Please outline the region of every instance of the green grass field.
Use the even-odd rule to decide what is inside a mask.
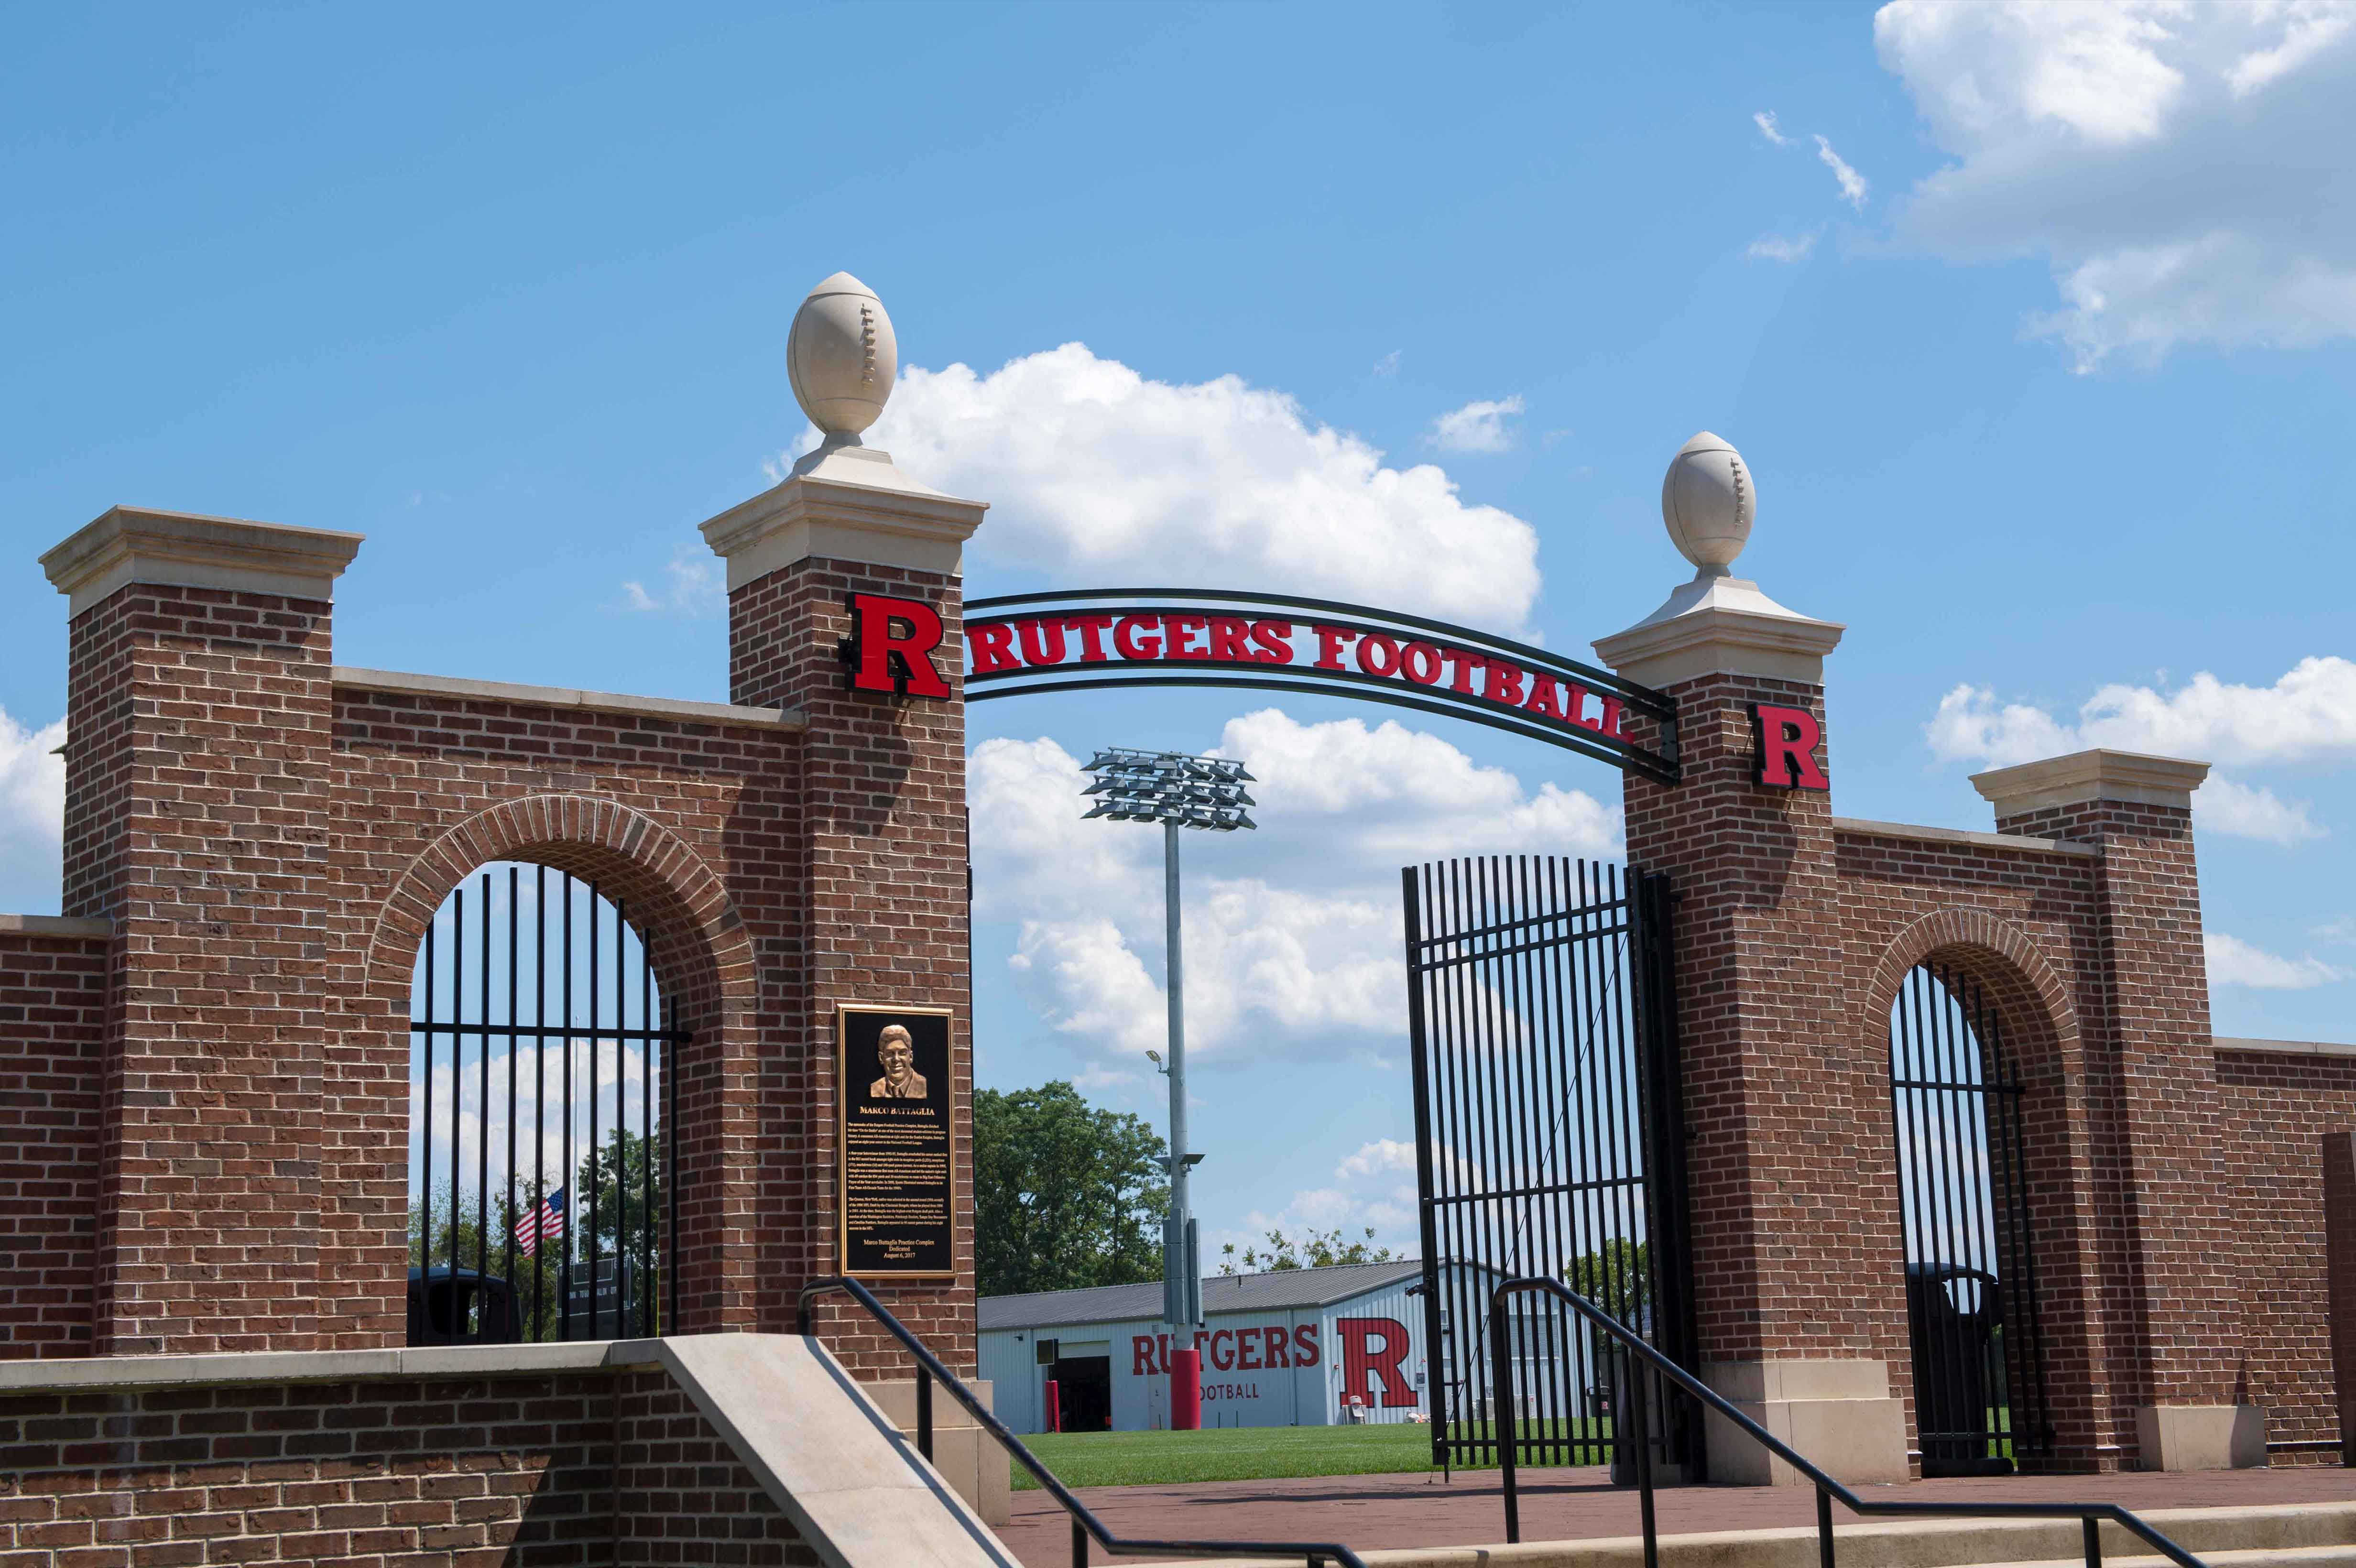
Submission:
[[[1023,1439],[1061,1482],[1075,1488],[1423,1471],[1430,1469],[1430,1427],[1422,1424],[1214,1429],[1192,1432],[1160,1431],[1040,1434]],[[1016,1489],[1035,1488],[1035,1482],[1017,1467],[1013,1474]],[[1608,1423],[1595,1423],[1590,1424],[1600,1435],[1608,1432]]]

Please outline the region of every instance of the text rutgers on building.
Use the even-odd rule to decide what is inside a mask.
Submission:
[[[847,1531],[824,1463],[895,1463],[907,1364],[870,1317],[829,1297],[808,1342],[794,1333],[804,1283],[852,1271],[953,1368],[975,1371],[964,701],[1023,690],[1202,682],[1344,694],[1487,723],[1623,769],[1628,869],[1526,857],[1410,869],[1408,947],[1425,1256],[1420,1296],[1266,1300],[1315,1280],[1212,1282],[1207,1409],[1300,1421],[1397,1417],[1419,1372],[1426,1413],[1486,1419],[1465,1296],[1494,1272],[1629,1264],[1612,1306],[1837,1473],[1861,1479],[1990,1461],[2051,1469],[2249,1465],[2334,1455],[2346,1436],[2334,1345],[2355,1344],[2356,1050],[2211,1038],[2190,806],[2203,764],[2099,751],[1979,774],[1993,832],[1838,817],[1825,667],[1842,634],[1731,576],[1757,491],[1731,447],[1697,437],[1673,465],[1664,509],[1697,577],[1585,665],[1470,630],[1346,605],[1198,591],[1085,591],[994,603],[967,647],[960,553],[986,507],[931,490],[858,439],[889,396],[897,354],[880,302],[844,274],[806,301],[788,349],[798,394],[827,438],[784,482],[702,526],[728,571],[729,702],[696,702],[349,667],[334,657],[335,592],[363,540],[328,529],[115,507],[40,558],[68,607],[64,914],[0,923],[0,1417],[13,1425],[11,1531],[100,1542],[169,1527],[87,1503],[129,1473],[156,1510],[229,1481],[415,1502],[401,1524],[530,1553],[569,1531],[691,1541],[722,1509],[775,1546]],[[1076,1364],[1098,1358],[1115,1424],[1149,1424],[1162,1339],[1125,1298],[1072,1322],[992,1317]],[[1920,1207],[1939,1147],[1983,1152],[1975,1215],[1951,1222]],[[1001,1508],[1005,1480],[969,1430],[937,1457],[975,1509]],[[1717,1480],[1783,1479],[1728,1435],[1701,1433],[1685,1457]],[[829,1453],[763,1448],[770,1412],[841,1429]],[[721,1467],[717,1488],[646,1456],[658,1430]],[[1569,1228],[1543,1258],[1505,1203],[1549,1205]],[[491,1486],[463,1510],[427,1481],[455,1465]],[[1571,1106],[1622,1144],[1547,1141]],[[951,1505],[908,1469],[909,1529]],[[1532,978],[1530,954],[1611,960]],[[1467,996],[1526,1012],[1496,1037]],[[1035,1402],[1037,1361],[1001,1388]],[[235,1528],[270,1534],[262,1500]]]

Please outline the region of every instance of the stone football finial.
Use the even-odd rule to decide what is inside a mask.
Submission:
[[[801,304],[792,323],[787,346],[789,379],[799,406],[823,435],[826,448],[861,445],[861,433],[876,422],[891,393],[897,370],[896,340],[890,319],[875,293],[850,273],[839,272],[818,284]]]
[[[1745,546],[1755,513],[1756,489],[1751,472],[1733,447],[1707,430],[1690,438],[1672,461],[1664,480],[1661,505],[1666,530],[1682,554],[1697,568],[1697,578],[1725,577]]]

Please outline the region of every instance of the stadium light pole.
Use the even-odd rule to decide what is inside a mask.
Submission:
[[[1167,1064],[1156,1051],[1147,1053],[1169,1080],[1170,1200],[1164,1230],[1164,1320],[1175,1329],[1188,1329],[1202,1323],[1199,1246],[1188,1197],[1189,1172],[1201,1155],[1188,1153],[1186,1124],[1179,830],[1183,827],[1222,832],[1256,827],[1244,809],[1256,804],[1242,787],[1253,779],[1239,761],[1126,748],[1106,748],[1085,766],[1095,778],[1084,793],[1093,801],[1084,818],[1157,823],[1164,829],[1167,1025]]]

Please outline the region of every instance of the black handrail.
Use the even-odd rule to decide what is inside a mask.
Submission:
[[[835,1291],[850,1296],[909,1351],[916,1365],[917,1448],[928,1462],[933,1453],[932,1384],[937,1378],[951,1395],[1071,1516],[1073,1568],[1087,1568],[1090,1538],[1113,1555],[1177,1555],[1220,1558],[1302,1557],[1308,1568],[1330,1563],[1337,1568],[1366,1568],[1362,1559],[1347,1547],[1335,1543],[1125,1540],[1117,1537],[1033,1455],[1026,1445],[987,1410],[959,1376],[941,1361],[858,1280],[843,1275],[815,1280],[803,1286],[798,1296],[798,1330],[805,1339],[813,1335],[812,1299]]]
[[[1515,1456],[1519,1435],[1511,1391],[1511,1348],[1507,1339],[1507,1296],[1538,1290],[1555,1296],[1663,1375],[1815,1483],[1820,1568],[1835,1568],[1830,1502],[1837,1498],[1854,1513],[1869,1517],[1912,1516],[2075,1519],[2082,1520],[2085,1568],[2102,1568],[2098,1523],[2107,1520],[2144,1541],[2181,1568],[2208,1568],[2204,1562],[2155,1530],[2128,1509],[2110,1503],[1920,1502],[1869,1501],[1860,1498],[1597,1306],[1552,1278],[1526,1276],[1504,1281],[1494,1291],[1490,1307],[1493,1377],[1492,1409],[1498,1412],[1499,1450],[1503,1475],[1507,1543],[1520,1541]],[[1659,1568],[1646,1393],[1640,1384],[1622,1402],[1630,1406],[1639,1487],[1645,1568]]]

